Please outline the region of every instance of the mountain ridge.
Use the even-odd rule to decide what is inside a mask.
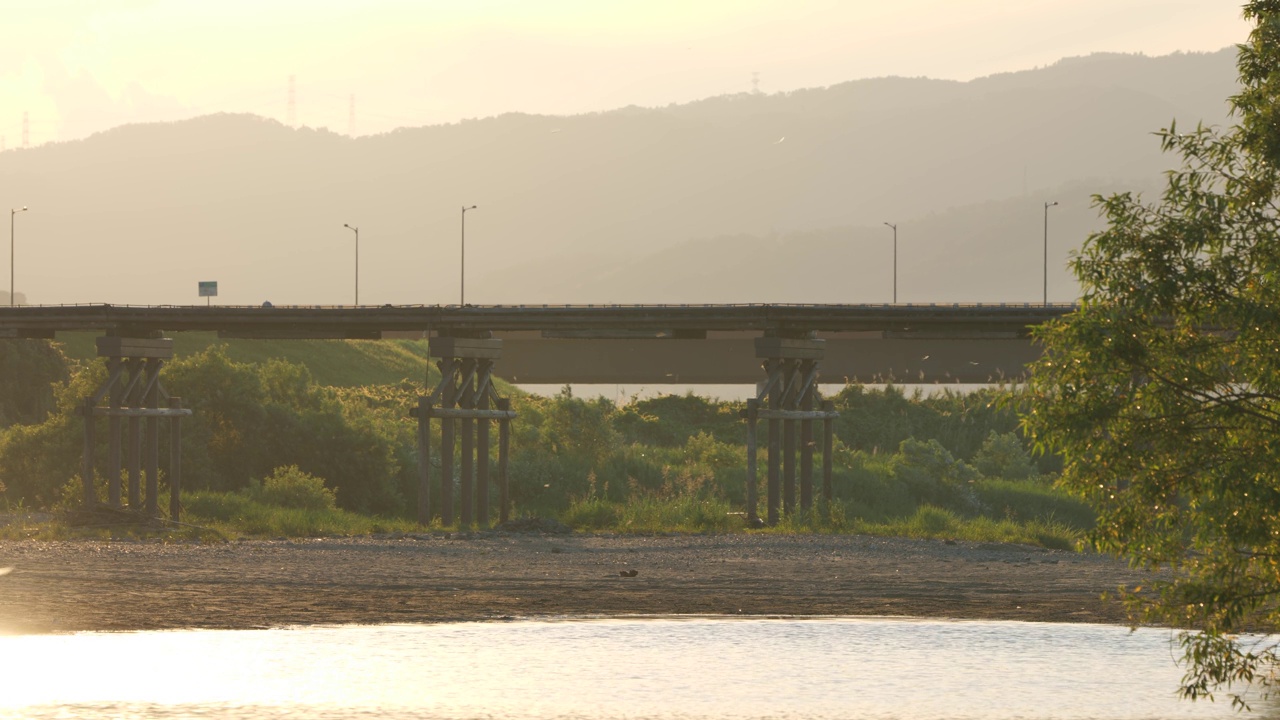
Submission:
[[[1225,124],[1228,96],[1235,92],[1234,49],[1157,57],[1103,54],[968,81],[880,78],[767,95],[736,94],[658,108],[627,108],[568,116],[508,114],[354,138],[246,115],[214,114],[179,122],[121,126],[80,140],[0,153],[0,195],[32,207],[17,223],[17,290],[37,302],[194,303],[197,280],[219,280],[223,302],[348,303],[354,300],[354,236],[343,224],[360,227],[360,300],[366,304],[458,302],[462,204],[480,206],[466,217],[467,302],[651,302],[808,301],[837,296],[863,302],[883,280],[889,221],[901,226],[900,273],[915,272],[916,301],[1037,299],[1040,282],[1010,282],[1020,268],[1039,278],[1044,200],[1062,203],[1050,211],[1052,285],[1071,298],[1065,258],[1098,224],[1088,196],[1103,189],[1154,189],[1174,159],[1162,156],[1153,133],[1170,122]],[[843,274],[822,261],[845,242],[857,246]],[[804,269],[822,267],[819,283]],[[785,251],[758,241],[772,236]]]

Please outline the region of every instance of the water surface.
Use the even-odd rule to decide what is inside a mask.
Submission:
[[[751,718],[992,719],[1037,718],[1234,718],[1229,702],[1192,703],[1175,699],[1179,677],[1169,631],[1091,625],[867,619],[725,619],[693,618],[301,628],[251,631],[185,631],[0,637],[0,718],[500,718],[641,718],[732,720]]]

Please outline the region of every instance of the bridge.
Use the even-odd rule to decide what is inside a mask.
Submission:
[[[388,337],[430,338],[430,356],[438,359],[441,383],[411,411],[418,424],[419,467],[418,518],[424,525],[438,514],[445,525],[453,525],[455,505],[460,526],[488,525],[490,490],[490,425],[498,423],[497,486],[501,520],[508,516],[507,449],[513,412],[507,399],[499,396],[491,378],[500,374],[517,383],[603,382],[760,383],[745,408],[747,459],[746,516],[757,523],[757,423],[767,423],[767,523],[776,524],[782,512],[811,509],[814,499],[813,457],[822,454],[822,496],[831,499],[834,405],[819,394],[819,377],[868,382],[988,382],[1018,379],[1038,353],[1029,336],[1034,326],[1073,311],[1070,305],[760,305],[277,307],[265,304],[259,307],[199,306],[41,306],[0,308],[0,338],[55,338],[58,332],[99,331],[98,354],[107,362],[108,378],[81,406],[85,434],[81,474],[86,507],[100,503],[94,486],[97,418],[108,418],[108,506],[121,507],[122,451],[127,450],[128,507],[158,516],[159,422],[170,422],[170,518],[179,517],[181,478],[180,419],[192,412],[163,391],[160,366],[174,354],[170,332],[212,331],[229,338],[378,339]],[[440,480],[432,482],[432,422],[440,422]],[[432,513],[433,487],[438,487],[439,513]],[[147,486],[144,503],[141,487],[145,460]],[[455,450],[460,450],[458,473],[454,473]]]
[[[293,339],[343,339],[489,337],[503,341],[500,376],[520,384],[605,383],[754,384],[762,378],[753,342],[761,336],[823,340],[823,378],[834,382],[983,383],[1022,378],[1026,364],[1040,354],[1028,337],[1031,327],[1075,310],[1072,304],[757,305],[673,305],[369,306],[347,307],[281,306],[124,306],[102,305],[0,307],[0,338],[54,338],[58,332],[91,331],[119,337],[146,338],[181,331],[213,331],[226,338]]]

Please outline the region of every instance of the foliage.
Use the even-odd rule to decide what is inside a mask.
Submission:
[[[956,459],[936,439],[922,442],[913,438],[902,441],[897,457],[892,458],[891,469],[894,477],[905,486],[917,504],[935,504],[958,507],[969,514],[977,513],[981,507],[971,485],[979,478],[977,471],[962,461]]]
[[[195,413],[183,422],[184,504],[188,517],[214,523],[228,532],[272,534],[348,531],[355,521],[334,519],[341,510],[408,519],[417,490],[417,432],[408,412],[428,387],[410,380],[370,385],[327,386],[317,382],[308,365],[341,363],[322,359],[327,353],[344,357],[358,347],[348,343],[300,343],[291,351],[302,352],[308,367],[281,358],[242,363],[237,345],[209,345],[165,365],[161,383]],[[691,395],[636,399],[620,407],[607,400],[575,397],[569,388],[553,397],[528,396],[505,388],[518,415],[512,426],[509,478],[514,509],[520,513],[563,517],[572,526],[630,532],[740,530],[746,481],[741,403],[715,401]],[[988,512],[1001,521],[1025,523],[1060,512],[1063,499],[1036,494],[1049,491],[1012,483],[989,508],[976,500],[988,492],[967,461],[982,454],[980,439],[998,435],[1006,456],[1025,456],[1020,439],[1009,433],[1007,391],[904,396],[900,390],[852,387],[839,394],[853,423],[838,427],[833,461],[835,501],[785,518],[777,532],[847,532],[864,523],[890,523],[913,516],[923,502],[944,507],[969,521]],[[10,485],[5,502],[43,508],[78,503],[82,421],[75,409],[106,377],[102,362],[85,362],[68,382],[55,386],[58,410],[41,424],[15,426],[0,434],[0,479]],[[895,451],[855,449],[867,443],[858,433],[893,424],[884,419],[895,413],[911,419],[908,430],[919,437],[896,440]],[[106,496],[106,432],[97,433],[96,469],[99,497]],[[440,423],[432,423],[432,441],[438,448]],[[168,446],[167,424],[162,424],[161,447]],[[432,472],[439,478],[439,454],[434,454]],[[496,488],[491,488],[491,507],[497,507]]]
[[[428,365],[428,344],[426,340],[315,340],[223,339],[213,332],[183,332],[172,335],[175,357],[182,358],[206,352],[213,346],[221,347],[232,361],[243,364],[263,364],[272,360],[283,360],[306,367],[318,384],[334,387],[392,386],[407,378],[430,384],[438,381],[438,371]],[[84,364],[96,361],[96,333],[88,332],[59,333],[59,340],[66,357]],[[424,376],[424,368],[428,368],[429,378]]]
[[[895,456],[881,455],[873,456],[860,451],[844,452],[841,446],[836,447],[833,475],[833,487],[835,499],[843,504],[853,516],[870,521],[881,521],[909,515],[915,511],[917,502],[907,485],[895,478],[892,467]]]
[[[974,459],[974,466],[983,477],[1002,478],[1013,480],[1022,480],[1031,477],[1035,472],[1034,464],[1022,441],[1012,433],[1000,433],[992,429]]]
[[[414,464],[403,464],[414,446],[403,438],[412,430],[389,431],[385,410],[373,411],[366,396],[316,385],[304,367],[277,360],[254,365],[232,362],[218,346],[175,361],[162,370],[162,382],[173,395],[181,397],[194,414],[181,425],[185,489],[238,490],[282,465],[296,465],[301,471],[327,477],[338,489],[338,503],[348,510],[394,514],[405,508],[405,492],[414,482]],[[70,382],[56,388],[57,412],[40,424],[15,426],[0,434],[0,481],[7,485],[6,498],[40,507],[53,507],[63,495],[63,488],[79,471],[83,437],[82,418],[76,413],[81,399],[91,394],[106,377],[103,365],[95,362],[78,372]],[[99,478],[107,477],[107,432],[97,432],[96,471]],[[402,390],[398,417],[407,416],[408,399],[417,390]],[[162,424],[161,447],[168,444],[168,428]]]
[[[315,384],[305,367],[280,360],[255,365],[232,362],[220,345],[168,365],[165,380],[174,394],[182,396],[193,410],[191,421],[184,426],[184,482],[197,489],[230,490],[246,487],[251,477],[262,476],[278,466],[293,465],[308,473],[324,476],[338,488],[338,503],[346,509],[361,512],[396,513],[406,505],[401,488],[409,483],[412,472],[397,465],[391,439],[379,432],[376,421],[368,413],[350,413],[335,390]]]
[[[984,515],[993,519],[1004,519],[1016,522],[1026,522],[1040,520],[1060,523],[1077,530],[1091,529],[1095,523],[1095,513],[1088,504],[1045,481],[1033,480],[1013,480],[985,478],[974,484],[974,491],[985,510]]]
[[[1181,693],[1193,699],[1225,690],[1241,705],[1252,681],[1268,689],[1280,664],[1275,645],[1239,653],[1233,635],[1248,628],[1274,633],[1280,621],[1280,445],[1274,441],[1280,426],[1280,223],[1277,219],[1277,173],[1280,145],[1280,1],[1254,0],[1244,10],[1257,26],[1238,58],[1243,91],[1231,101],[1240,124],[1222,131],[1202,127],[1183,133],[1173,125],[1159,133],[1164,150],[1181,155],[1182,167],[1170,173],[1164,195],[1154,204],[1128,193],[1096,199],[1110,227],[1089,237],[1073,266],[1084,292],[1079,312],[1038,332],[1047,354],[1035,365],[1026,429],[1040,447],[1061,452],[1066,463],[1061,483],[1098,508],[1098,523],[1090,538],[1097,547],[1127,556],[1143,567],[1173,566],[1175,574],[1149,592],[1128,596],[1138,619],[1194,628],[1183,640],[1188,667]]]
[[[41,422],[54,407],[53,385],[67,381],[69,376],[66,359],[57,345],[45,340],[0,339],[0,390],[0,429],[19,423],[32,424]]]
[[[662,395],[644,399],[635,399],[618,410],[614,423],[625,442],[661,447],[677,447],[685,444],[687,440],[696,434],[706,434],[723,443],[741,444],[743,435],[742,421],[738,414],[741,403],[716,402],[690,393],[683,395]]]
[[[983,388],[968,392],[958,392],[949,388],[926,396],[918,388],[909,398],[900,387],[890,385],[879,389],[850,384],[832,399],[841,416],[836,422],[836,435],[852,448],[874,454],[895,451],[905,439],[936,440],[956,457],[968,462],[974,459],[991,432],[1002,434],[1017,433],[1019,429],[1019,409],[1023,400],[1018,390],[1004,387]],[[1046,454],[1035,460],[1038,473],[1056,472],[1060,468],[1057,456]]]
[[[340,536],[413,531],[418,528],[411,520],[391,519],[355,513],[337,508],[310,508],[288,507],[263,501],[254,497],[250,489],[233,492],[199,491],[188,494],[183,501],[187,513],[184,522],[214,529],[227,537],[247,536],[256,537],[295,537]]]
[[[785,534],[860,533],[871,535],[1023,544],[1072,551],[1083,538],[1079,528],[1053,518],[1038,518],[1026,521],[981,517],[968,518],[952,510],[929,505],[922,506],[905,516],[890,520],[875,522],[847,517],[843,503],[836,501],[828,507],[818,506],[813,512],[788,515],[776,526],[758,532]],[[725,532],[744,531],[743,517],[736,507],[727,503],[683,498],[660,499],[653,497],[622,503],[595,498],[576,501],[561,515],[562,522],[577,530],[644,534],[664,532]]]
[[[285,467],[277,468],[259,483],[251,483],[248,489],[248,496],[257,502],[281,507],[309,510],[336,510],[336,494],[334,490],[326,487],[323,479],[304,473],[295,465]]]
[[[68,382],[54,387],[56,411],[43,422],[36,425],[16,425],[0,432],[0,482],[5,485],[5,499],[10,503],[23,503],[34,508],[52,508],[62,499],[67,482],[78,473],[83,445],[83,426],[81,418],[74,412],[83,397],[89,396],[106,377],[104,365],[94,365],[79,372]],[[99,442],[97,458],[105,459],[105,432],[98,435]]]
[[[1063,550],[1074,549],[1082,537],[1079,529],[1052,519],[1039,519],[1026,522],[1017,522],[1007,519],[999,520],[987,517],[965,518],[951,510],[926,505],[921,507],[911,516],[881,523],[857,523],[854,528],[856,532],[872,535],[973,541],[980,542],[1016,543]]]
[[[625,533],[692,532],[727,532],[745,527],[740,513],[735,513],[736,507],[722,500],[702,500],[684,496],[665,499],[651,497],[634,499],[625,503],[617,503],[599,499],[589,499],[573,503],[562,516],[562,521],[571,527],[581,530],[607,530]]]

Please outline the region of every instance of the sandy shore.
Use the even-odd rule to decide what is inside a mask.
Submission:
[[[432,622],[556,616],[617,616],[659,614],[778,615],[856,615],[1115,623],[1125,621],[1118,602],[1102,600],[1102,594],[1143,576],[1113,558],[1020,546],[846,536],[773,536],[756,534],[652,537],[480,533],[376,538],[255,541],[202,544],[114,541],[0,542],[0,566],[14,569],[0,578],[0,632],[21,633],[189,628],[251,628],[308,624]]]

